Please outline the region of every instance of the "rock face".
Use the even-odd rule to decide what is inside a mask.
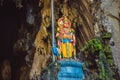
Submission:
[[[120,73],[120,61],[119,63],[120,59],[120,53],[119,55],[120,51],[120,45],[119,47],[120,43],[119,45],[120,41],[120,38],[118,38],[120,33],[120,28],[119,21],[120,23],[119,18],[119,6],[118,2],[119,4],[118,0],[111,0],[107,1],[109,0],[104,0],[101,5],[101,8],[104,9],[105,12],[108,16],[109,22],[109,26],[111,23],[112,34],[111,43],[112,41],[116,43],[115,44],[114,46],[111,46],[112,53],[114,58],[115,63],[119,70],[119,75]]]
[[[50,20],[51,16],[50,12],[51,14],[50,4],[50,0],[46,0],[43,2],[44,6],[41,12],[42,20],[40,29],[37,35],[36,34],[35,44],[34,42],[36,49],[34,57],[34,60],[32,66],[32,68],[30,74],[30,79],[33,79],[34,75],[40,76],[41,70],[43,68],[46,66],[46,62],[49,58],[51,53],[51,48],[50,39],[51,41],[50,36],[50,31],[47,31],[47,28],[50,27]],[[47,14],[48,13],[50,14]]]
[[[3,61],[3,63],[1,69],[1,76],[2,74],[1,78],[2,76],[2,80],[11,80],[11,66],[9,61],[7,60]]]

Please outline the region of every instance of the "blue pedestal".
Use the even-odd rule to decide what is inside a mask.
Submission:
[[[83,64],[84,63],[73,60],[61,60],[63,61],[59,61],[60,65],[60,70],[58,74],[58,80],[82,80],[84,78],[84,74],[82,68]]]

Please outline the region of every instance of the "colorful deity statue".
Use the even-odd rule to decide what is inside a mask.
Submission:
[[[56,35],[57,41],[57,48],[60,55],[60,58],[76,58],[76,54],[75,43],[76,42],[75,37],[75,32],[73,28],[71,28],[71,23],[69,19],[65,16],[61,18],[58,20],[58,26]]]

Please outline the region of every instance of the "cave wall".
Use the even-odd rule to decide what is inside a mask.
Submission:
[[[113,46],[111,46],[112,53],[114,58],[115,63],[119,70],[119,75],[120,73],[120,61],[119,63],[120,59],[119,61],[120,55],[119,56],[120,50],[120,43],[119,45],[120,41],[120,37],[119,39],[120,35],[119,36],[120,32],[120,28],[119,21],[120,23],[119,18],[119,6],[118,2],[119,4],[118,0],[110,0],[108,1],[106,0],[101,4],[102,10],[103,8],[106,14],[107,15],[110,17],[108,18],[110,23],[112,26],[111,27],[112,31],[112,35],[111,42],[115,42],[115,45]],[[111,14],[112,16],[108,15]]]

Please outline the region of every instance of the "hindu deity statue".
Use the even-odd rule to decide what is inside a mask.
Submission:
[[[75,32],[73,28],[71,28],[71,23],[69,19],[65,16],[63,17],[58,20],[58,24],[56,36],[57,40],[57,48],[60,55],[60,58],[68,58],[66,59],[71,58],[76,58],[76,54],[75,43],[76,42],[75,37]]]

